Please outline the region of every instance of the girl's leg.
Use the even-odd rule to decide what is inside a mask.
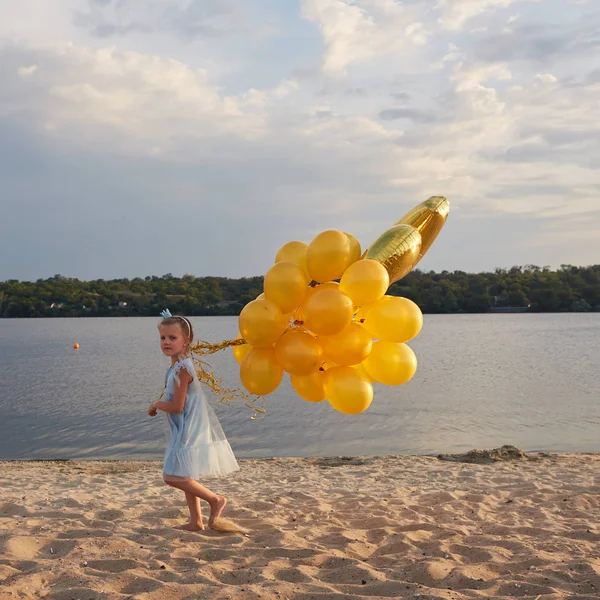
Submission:
[[[194,495],[186,492],[185,495],[190,514],[190,522],[177,528],[180,529],[190,531],[199,531],[204,530],[204,525],[201,512],[200,499]]]
[[[209,525],[213,523],[221,514],[227,503],[227,498],[216,494],[201,484],[194,480],[175,480],[165,479],[166,483],[171,486],[180,489],[186,493],[186,500],[188,494],[192,495],[209,503],[211,510],[209,520]]]

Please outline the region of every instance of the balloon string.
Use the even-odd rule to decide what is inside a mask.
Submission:
[[[228,403],[234,400],[239,399],[243,401],[246,406],[255,412],[250,419],[257,420],[263,418],[266,414],[266,401],[263,397],[248,393],[238,388],[228,388],[224,383],[222,379],[214,374],[210,365],[196,357],[191,357],[195,363],[195,368],[199,381],[205,384],[215,395],[219,397],[219,405],[224,402]],[[218,350],[209,351],[207,347],[205,354],[217,352]],[[230,342],[236,342],[239,340],[230,340]],[[240,345],[237,342],[230,345]],[[205,341],[200,343],[207,344]],[[262,406],[258,405],[262,402]]]
[[[238,338],[231,340],[227,340],[217,343],[210,343],[200,339],[190,350],[191,352],[198,355],[206,355],[213,354],[228,347],[243,345],[247,343],[243,338]]]
[[[199,381],[208,387],[219,399],[219,405],[224,402],[227,403],[238,399],[243,401],[245,406],[255,412],[250,418],[254,420],[262,419],[266,414],[267,402],[263,397],[248,393],[238,388],[230,388],[225,385],[222,379],[214,374],[211,365],[197,357],[213,354],[227,348],[242,345],[248,343],[242,338],[232,339],[216,343],[211,343],[200,339],[190,350],[192,360],[195,366],[195,370]],[[160,396],[159,401],[164,395],[164,391]]]

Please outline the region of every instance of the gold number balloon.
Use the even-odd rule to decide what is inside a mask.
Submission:
[[[322,362],[323,351],[318,341],[313,336],[306,332],[296,329],[292,329],[281,336],[275,344],[275,355],[277,360],[283,369],[291,374],[298,375],[307,375],[317,370]]]
[[[328,230],[317,235],[309,245],[307,249],[307,267],[309,276],[315,281],[321,283],[340,278],[350,263],[352,252],[352,245],[348,236],[343,232],[336,230]]]
[[[372,384],[362,378],[357,370],[351,367],[345,366],[338,366],[327,370],[325,376],[325,391],[326,397],[333,408],[345,414],[358,414],[366,410],[371,404],[373,397],[373,389]]]
[[[264,293],[266,298],[276,304],[284,314],[291,312],[300,305],[304,298],[308,289],[309,279],[306,273],[300,266],[293,262],[289,261],[281,261],[272,266],[267,273],[264,280]]]
[[[422,240],[419,255],[412,268],[421,260],[433,243],[444,225],[447,219],[449,212],[449,202],[445,197],[439,196],[434,196],[412,209],[396,222],[396,225],[401,224],[407,224],[413,226],[420,233]]]
[[[247,304],[241,312],[239,318],[239,329],[242,336],[249,344],[255,347],[271,346],[283,332],[287,323],[280,309],[272,302],[264,298],[252,301]]]
[[[279,385],[283,376],[283,370],[277,361],[272,347],[266,347],[264,348],[253,348],[248,354],[240,366],[240,377],[243,385],[250,393],[258,395],[267,395],[273,392]]]
[[[385,267],[380,263],[371,259],[364,259],[356,262],[349,266],[342,276],[340,283],[340,290],[351,298],[355,306],[360,306],[373,303],[379,300],[383,297],[389,286],[389,276]]]
[[[400,280],[411,270],[420,253],[421,247],[421,235],[413,226],[405,224],[394,226],[383,233],[366,252],[365,258],[374,260],[382,264],[388,272],[390,283]]]
[[[386,295],[379,301],[368,307],[364,319],[363,326],[373,337],[392,342],[406,342],[417,336],[421,330],[423,323],[423,316],[419,307],[412,301],[406,298]]]
[[[417,360],[415,354],[409,346],[404,344],[382,341],[378,341],[373,344],[372,352],[362,363],[370,376],[375,381],[392,386],[404,384],[414,376],[417,368]]]
[[[325,375],[324,371],[317,370],[309,375],[304,376],[292,375],[290,376],[291,384],[298,395],[305,400],[312,402],[322,402],[325,398],[324,381]]]

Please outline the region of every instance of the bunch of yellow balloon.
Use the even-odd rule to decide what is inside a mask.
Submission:
[[[336,230],[327,230],[316,236],[309,245],[298,241],[287,242],[279,251],[264,280],[264,293],[244,307],[239,318],[240,336],[246,343],[232,347],[234,355],[239,365],[242,384],[250,393],[262,396],[272,393],[281,383],[284,371],[289,373],[293,388],[300,397],[310,402],[328,401],[339,412],[356,415],[367,409],[373,400],[373,382],[394,386],[408,382],[416,372],[417,358],[407,343],[421,331],[423,316],[418,306],[409,299],[385,295],[390,283],[403,277],[423,256],[423,239],[417,223],[398,223],[385,233],[363,255],[359,243],[352,235]],[[433,230],[430,219],[421,223],[423,230],[427,225],[435,238],[446,216]],[[418,207],[405,216],[423,220],[424,212]],[[430,206],[425,212],[433,213]]]

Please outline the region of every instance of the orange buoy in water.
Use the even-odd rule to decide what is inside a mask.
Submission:
[[[76,342],[75,344],[74,342],[73,348],[76,350],[80,349],[79,348],[79,344]]]

